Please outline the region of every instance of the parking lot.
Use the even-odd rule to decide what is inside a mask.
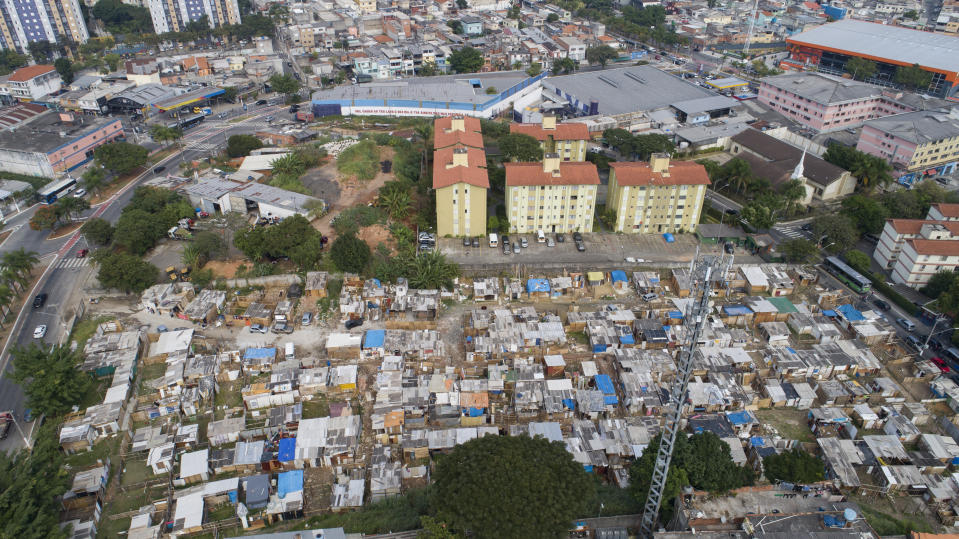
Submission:
[[[626,263],[628,258],[635,260],[636,264],[650,263],[655,264],[690,262],[700,244],[693,234],[676,234],[674,243],[666,243],[662,235],[642,234],[633,235],[589,233],[583,235],[586,251],[578,252],[571,234],[565,234],[565,242],[557,242],[554,247],[549,247],[544,243],[535,243],[535,234],[507,234],[511,242],[525,236],[529,244],[528,248],[523,249],[517,254],[504,254],[502,245],[491,249],[487,238],[480,238],[480,248],[464,247],[462,238],[439,238],[439,250],[456,262],[465,266],[535,264],[547,267],[551,265],[573,265],[582,264],[584,268],[594,264],[611,263]],[[737,249],[737,263],[761,263],[762,260],[749,254],[745,251]],[[721,245],[704,245],[702,250],[719,252]]]

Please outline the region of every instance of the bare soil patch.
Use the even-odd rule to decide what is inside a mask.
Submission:
[[[363,240],[374,250],[378,244],[382,243],[386,245],[390,248],[391,252],[395,254],[395,246],[389,231],[384,225],[374,225],[366,227],[360,228],[357,234],[358,238]]]
[[[227,260],[225,261],[209,261],[204,265],[204,269],[211,269],[216,276],[231,279],[235,277],[237,269],[240,265],[249,264],[249,262],[245,260]]]

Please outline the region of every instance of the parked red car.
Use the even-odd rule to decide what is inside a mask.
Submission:
[[[76,258],[82,258],[86,257],[88,253],[88,249],[79,249],[76,254]]]
[[[929,360],[938,366],[941,372],[946,373],[950,372],[950,368],[942,358],[938,357],[933,357]]]

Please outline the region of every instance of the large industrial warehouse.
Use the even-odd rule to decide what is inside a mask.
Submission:
[[[823,25],[786,39],[790,57],[782,62],[783,68],[800,70],[814,66],[820,72],[839,75],[846,73],[846,62],[853,56],[875,61],[878,69],[876,75],[865,82],[882,85],[895,85],[895,75],[897,67],[918,65],[924,70],[932,74],[932,81],[927,92],[940,97],[952,97],[959,87],[959,38],[946,35],[856,20],[843,20]]]

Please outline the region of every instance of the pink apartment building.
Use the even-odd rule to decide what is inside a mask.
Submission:
[[[870,119],[917,110],[925,107],[925,98],[886,90],[860,82],[816,73],[801,72],[764,78],[760,87],[758,99],[761,103],[809,128],[819,131],[830,131],[859,126]]]

